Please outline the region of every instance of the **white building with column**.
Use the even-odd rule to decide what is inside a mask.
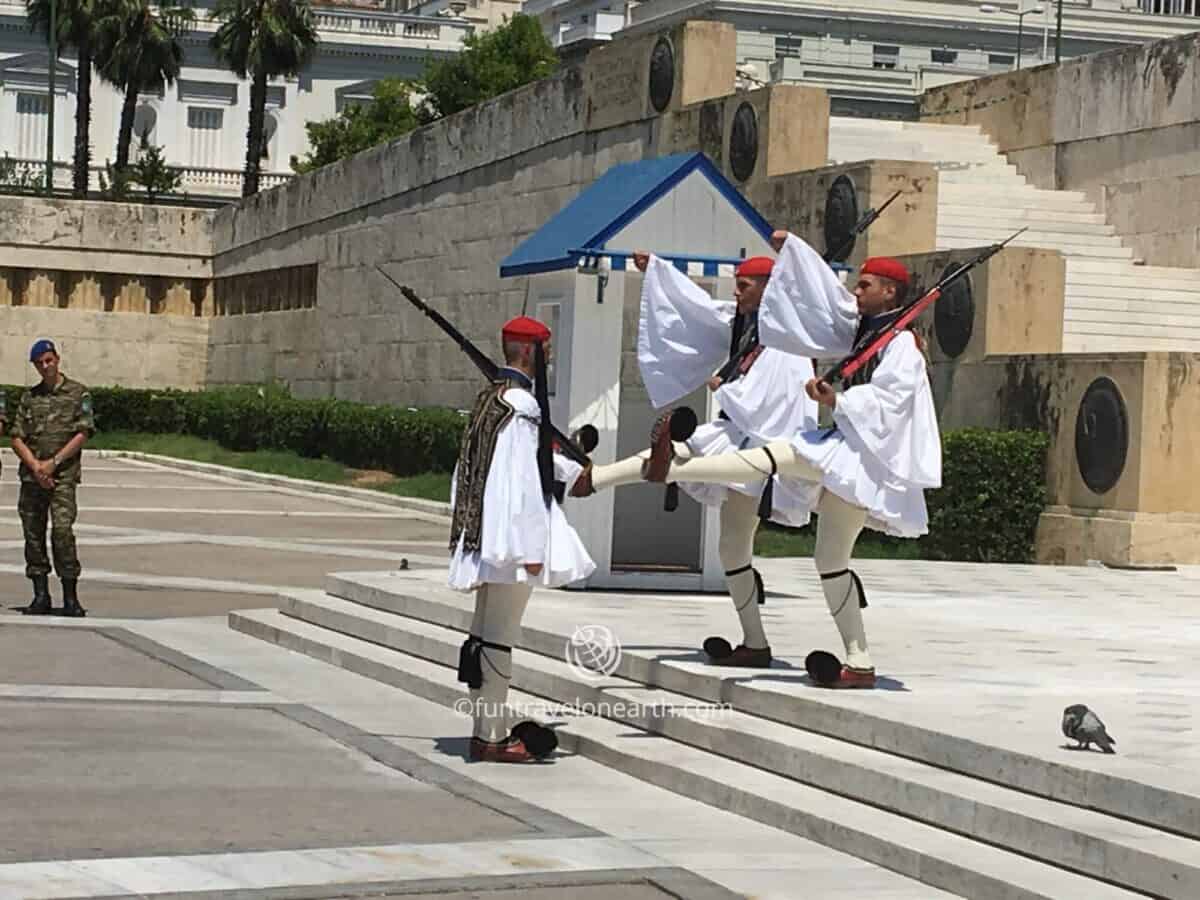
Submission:
[[[1055,0],[743,0],[526,0],[522,10],[539,18],[548,37],[564,55],[619,33],[634,35],[696,19],[728,22],[736,27],[739,70],[748,84],[777,82],[805,84],[827,89],[833,114],[898,118],[915,117],[916,99],[924,90],[942,84],[1054,61],[1058,11]],[[1200,0],[1062,0],[1062,56],[1068,58],[1200,30]]]
[[[320,43],[316,58],[298,78],[273,80],[268,89],[266,130],[268,137],[261,185],[266,189],[291,177],[291,156],[303,156],[309,149],[305,123],[334,117],[346,104],[370,99],[375,81],[390,77],[417,77],[423,73],[428,60],[455,54],[474,25],[456,14],[428,16],[393,11],[380,5],[315,4]],[[199,199],[240,196],[248,123],[250,85],[219,65],[207,45],[216,28],[206,7],[198,7],[196,27],[183,41],[185,57],[180,79],[160,93],[143,95],[138,101],[135,137],[147,129],[151,143],[164,147],[167,162],[184,170],[181,191]],[[42,34],[30,32],[23,0],[0,0],[0,156],[45,167],[48,117],[48,50]],[[57,66],[54,112],[56,186],[70,187],[75,128],[76,62],[73,52],[66,51]],[[114,159],[123,93],[94,74],[91,126],[93,187],[97,187],[106,160]]]

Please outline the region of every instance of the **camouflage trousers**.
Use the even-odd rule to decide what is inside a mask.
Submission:
[[[49,575],[51,567],[46,544],[47,519],[51,525],[51,543],[55,569],[60,579],[77,579],[82,571],[77,555],[73,525],[77,517],[76,483],[56,483],[54,488],[48,490],[35,483],[22,481],[19,494],[18,511],[23,526],[25,545],[26,577],[31,578],[37,575]]]

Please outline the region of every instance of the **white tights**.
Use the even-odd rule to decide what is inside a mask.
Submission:
[[[730,490],[720,509],[719,556],[726,575],[726,583],[743,631],[743,644],[750,649],[764,649],[768,644],[761,618],[755,569],[751,568],[754,539],[759,523],[757,512],[758,502],[756,498]]]
[[[840,633],[850,667],[860,669],[872,668],[861,612],[858,582],[849,567],[853,546],[865,523],[866,512],[824,489],[817,508],[818,518],[814,563],[822,581],[823,592]],[[771,474],[773,457],[778,475],[820,483],[823,473],[805,459],[797,455],[789,442],[772,442],[768,447],[693,458],[682,445],[676,445],[677,454],[671,463],[667,481],[723,484],[764,482]],[[728,571],[748,563],[754,534],[745,523],[757,508],[755,499],[731,491],[722,509],[722,563]],[[598,489],[642,481],[642,462],[650,455],[648,450],[639,454],[593,470],[593,485]],[[729,588],[741,618],[744,610],[740,603],[752,572],[729,579]],[[753,604],[753,621],[742,620],[748,646],[766,646],[765,634],[760,645],[748,643],[763,631],[756,603]],[[725,539],[726,507],[732,532],[727,560]],[[758,631],[751,634],[756,621]]]
[[[510,650],[505,651],[485,646],[480,652],[481,688],[469,691],[474,708],[473,735],[493,743],[504,739],[509,733],[507,712],[505,706],[512,671]],[[521,621],[532,591],[530,585],[514,584],[484,584],[476,590],[476,602],[471,634],[487,642],[511,648],[518,641]]]

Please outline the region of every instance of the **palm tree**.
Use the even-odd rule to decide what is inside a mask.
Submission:
[[[312,9],[308,0],[217,0],[210,17],[221,23],[210,42],[215,57],[239,77],[251,79],[250,110],[242,196],[250,196],[258,192],[261,161],[264,149],[264,127],[267,85],[270,78],[297,75],[314,55],[318,40]]]
[[[103,14],[103,0],[26,0],[27,15],[33,28],[49,36],[52,1],[55,6],[55,17],[58,47],[72,47],[76,50],[78,66],[75,119],[75,141],[73,163],[73,195],[81,199],[86,197],[89,185],[91,89],[94,39],[97,18]]]
[[[190,28],[196,16],[189,6],[158,5],[147,0],[109,0],[112,4],[98,22],[95,46],[95,61],[101,77],[124,92],[117,147],[115,169],[120,172],[128,167],[137,101],[142,91],[159,90],[173,83],[180,73],[183,57],[180,39]]]

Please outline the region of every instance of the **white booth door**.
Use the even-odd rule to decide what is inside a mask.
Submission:
[[[703,531],[703,508],[683,491],[679,491],[679,504],[675,512],[666,512],[663,507],[665,488],[661,483],[624,486],[614,492],[613,528],[611,566],[612,571],[647,571],[700,573],[702,569]],[[618,459],[646,449],[656,413],[650,404],[644,388],[639,384],[635,389],[623,383],[620,404],[618,434]],[[706,400],[704,388],[679,403],[690,406],[703,418]]]

